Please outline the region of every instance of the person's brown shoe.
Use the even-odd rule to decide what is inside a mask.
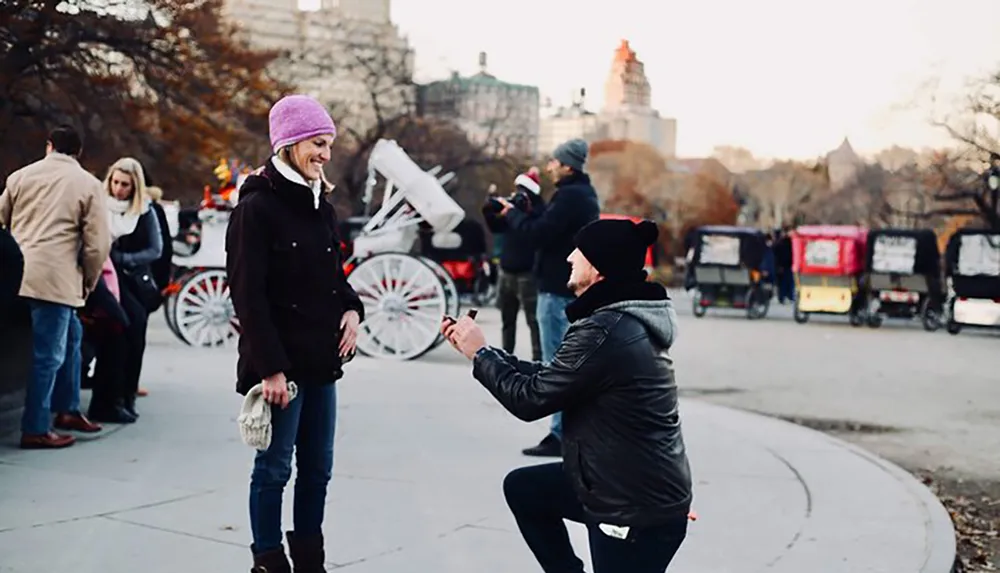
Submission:
[[[57,449],[72,446],[76,441],[74,437],[69,435],[58,434],[54,432],[50,432],[46,434],[37,435],[29,434],[22,434],[20,445],[21,449]]]
[[[92,422],[79,412],[73,413],[62,413],[57,415],[54,422],[54,427],[58,429],[65,430],[77,431],[85,433],[94,433],[102,431],[102,426]]]

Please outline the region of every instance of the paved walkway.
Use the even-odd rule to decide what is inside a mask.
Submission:
[[[102,573],[233,572],[250,570],[245,495],[252,451],[240,442],[235,420],[241,399],[232,391],[233,352],[181,348],[161,331],[152,333],[146,368],[151,396],[140,400],[141,421],[63,451],[20,451],[8,440],[0,446],[0,573]],[[470,376],[467,364],[444,347],[415,362],[397,363],[358,359],[341,386],[334,480],[331,484],[327,524],[329,568],[351,573],[414,572],[457,573],[539,571],[506,510],[500,483],[509,468],[537,462],[518,452],[544,435],[546,422],[526,425],[504,412]],[[930,493],[907,473],[863,451],[817,433],[775,420],[685,399],[682,404],[684,429],[696,481],[695,506],[698,517],[671,570],[693,573],[818,572],[948,573],[954,554],[953,532],[947,514]],[[588,552],[583,528],[572,524],[571,534],[581,556]],[[490,311],[480,314],[482,323],[499,321]]]

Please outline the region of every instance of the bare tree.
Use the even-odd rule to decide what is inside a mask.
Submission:
[[[822,165],[810,165],[793,161],[785,161],[776,163],[767,169],[746,173],[740,179],[740,188],[744,190],[748,200],[753,203],[754,221],[763,227],[774,228],[794,224],[806,217],[811,207],[820,203],[829,192],[829,181]]]
[[[251,50],[233,39],[233,28],[221,19],[222,0],[146,0],[142,3],[123,0],[6,0],[0,3],[0,145],[0,176],[41,155],[47,131],[57,123],[71,123],[85,133],[84,165],[99,173],[121,154],[138,157],[169,195],[196,197],[217,158],[235,151],[249,154],[266,126],[268,106],[284,89],[263,71],[276,54]]]
[[[922,218],[941,217],[974,217],[991,229],[1000,230],[1000,204],[998,204],[998,191],[1000,191],[1000,158],[994,158],[985,169],[981,167],[982,163],[969,155],[978,156],[980,152],[966,149],[965,152],[951,153],[941,152],[936,160],[924,173],[922,178],[926,185],[932,189],[931,198],[934,206],[922,214]]]
[[[876,163],[889,172],[898,172],[903,170],[910,166],[917,165],[920,158],[918,152],[912,149],[894,145],[878,152],[874,157]]]
[[[891,174],[877,163],[864,165],[858,168],[855,175],[843,188],[836,192],[822,195],[812,201],[807,210],[810,220],[830,224],[861,225],[876,228],[887,226],[892,222],[895,213],[889,198]]]
[[[1000,230],[1000,69],[975,84],[966,97],[966,101],[956,116],[933,120],[934,124],[946,130],[959,145],[958,150],[937,152],[924,174],[923,180],[932,190],[933,207],[923,217],[962,217],[973,216],[991,229]]]
[[[346,191],[348,211],[358,211],[369,178],[368,161],[371,151],[380,139],[395,139],[424,169],[440,165],[444,171],[467,176],[476,167],[503,160],[492,152],[491,141],[470,141],[459,123],[433,118],[421,118],[418,113],[419,87],[413,77],[413,52],[391,27],[369,22],[338,21],[317,25],[320,32],[297,49],[283,54],[278,63],[287,67],[290,78],[329,106],[340,130],[330,171],[336,184]]]
[[[736,146],[723,145],[714,147],[712,156],[718,160],[732,173],[743,173],[757,170],[766,169],[772,162],[757,158],[750,150],[745,148]]]

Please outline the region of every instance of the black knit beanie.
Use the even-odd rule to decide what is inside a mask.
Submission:
[[[645,280],[646,276],[644,269],[647,249],[656,242],[658,235],[658,226],[651,221],[646,220],[636,223],[626,219],[601,219],[588,224],[576,234],[575,243],[577,247],[587,259],[605,279],[614,281],[627,280]]]

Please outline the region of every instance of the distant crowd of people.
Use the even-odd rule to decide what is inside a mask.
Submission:
[[[73,432],[98,433],[104,424],[131,424],[139,418],[135,399],[147,393],[140,385],[145,351],[148,318],[163,302],[162,290],[170,276],[171,241],[165,214],[158,202],[162,194],[138,160],[124,156],[108,168],[102,182],[78,163],[84,146],[80,133],[71,126],[61,126],[49,132],[44,158],[11,174],[0,197],[0,240],[6,240],[7,252],[17,252],[17,271],[7,261],[0,279],[7,297],[1,306],[10,309],[16,295],[30,308],[33,356],[31,374],[27,381],[20,442],[22,448],[65,448],[77,442]],[[87,409],[83,409],[80,389],[93,390]]]

